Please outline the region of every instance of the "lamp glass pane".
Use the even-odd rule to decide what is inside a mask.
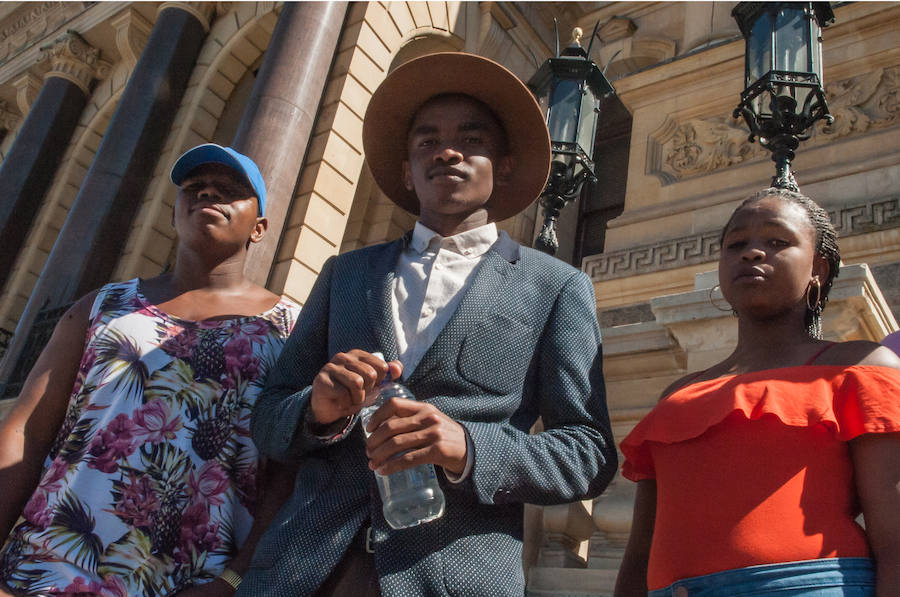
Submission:
[[[811,37],[811,45],[812,49],[811,53],[812,61],[812,70],[818,77],[820,85],[824,86],[824,82],[822,68],[822,38],[821,40],[822,31],[817,22],[813,19],[811,22],[811,28],[812,32]]]
[[[747,59],[747,67],[745,87],[749,87],[772,69],[771,47],[772,43],[772,16],[768,11],[761,13],[753,25],[747,39],[746,47]]]
[[[550,102],[548,121],[548,126],[551,140],[559,142],[575,142],[578,130],[578,124],[581,106],[581,93],[578,80],[560,79],[554,89]]]
[[[577,137],[577,143],[589,157],[592,153],[594,136],[596,127],[597,115],[596,109],[597,101],[589,90],[585,88],[583,94],[584,94],[581,105],[581,115],[579,121],[579,129]]]
[[[803,3],[798,3],[794,6],[785,6],[778,11],[776,19],[775,36],[775,47],[776,55],[775,70],[798,72],[811,72],[812,68],[809,49],[809,38],[810,30],[808,17],[804,9],[809,4]]]

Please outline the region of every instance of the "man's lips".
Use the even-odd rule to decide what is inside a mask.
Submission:
[[[443,178],[461,180],[467,179],[466,173],[460,170],[453,168],[437,168],[430,171],[428,174],[428,179]]]

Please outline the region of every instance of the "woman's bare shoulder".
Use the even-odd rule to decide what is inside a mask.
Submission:
[[[815,362],[816,365],[827,365],[850,366],[858,365],[873,366],[879,366],[900,369],[900,357],[892,350],[875,342],[863,340],[836,343],[822,354]]]

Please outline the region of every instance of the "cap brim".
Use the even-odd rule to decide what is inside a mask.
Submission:
[[[174,184],[179,185],[190,172],[201,165],[209,163],[221,163],[241,173],[246,180],[250,182],[249,176],[242,164],[222,147],[212,144],[204,144],[191,149],[178,158],[171,171],[170,178]]]
[[[495,187],[487,206],[491,219],[497,221],[513,216],[532,203],[541,193],[548,179],[551,157],[550,138],[542,112],[530,90],[512,72],[495,62],[476,55],[450,52],[431,54],[409,61],[391,72],[370,99],[363,124],[363,143],[366,160],[376,183],[390,199],[411,213],[418,214],[419,204],[415,193],[405,187],[402,177],[402,163],[407,157],[407,136],[414,114],[429,98],[443,94],[465,94],[479,100],[492,109],[505,130],[512,164],[512,173],[509,183]]]

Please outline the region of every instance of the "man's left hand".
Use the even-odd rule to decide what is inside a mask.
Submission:
[[[425,463],[437,465],[458,476],[465,471],[467,452],[466,432],[463,427],[429,403],[393,397],[376,411],[367,426],[371,434],[367,441],[367,454],[370,468],[382,475],[387,475]]]

